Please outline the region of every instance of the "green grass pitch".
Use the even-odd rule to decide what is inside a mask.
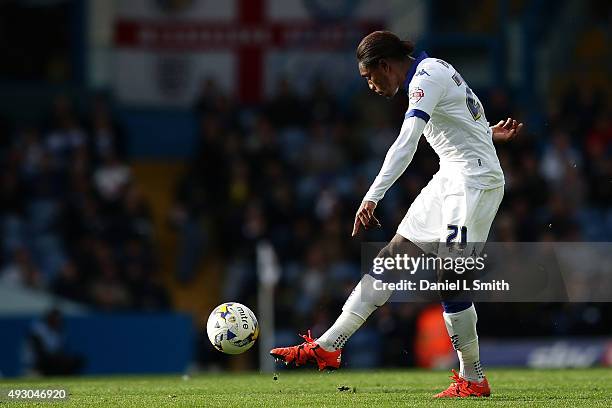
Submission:
[[[69,390],[69,401],[28,403],[0,402],[0,406],[123,407],[251,407],[387,407],[412,406],[422,407],[455,406],[536,407],[540,406],[561,407],[612,407],[612,369],[525,370],[492,369],[487,371],[493,394],[491,398],[462,400],[433,400],[432,395],[450,384],[447,372],[411,370],[379,371],[359,371],[341,370],[329,373],[321,373],[310,370],[282,370],[275,381],[272,374],[234,374],[230,373],[204,374],[188,378],[180,376],[120,376],[15,380],[0,380],[0,389],[15,388],[40,388],[63,387]],[[342,386],[350,388],[344,392],[337,389]]]

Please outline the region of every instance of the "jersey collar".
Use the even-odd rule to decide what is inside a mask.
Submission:
[[[408,91],[409,84],[413,77],[416,71],[418,64],[424,59],[429,57],[426,52],[421,52],[421,53],[417,55],[410,68],[406,76],[406,78],[403,84],[403,87],[406,92]]]

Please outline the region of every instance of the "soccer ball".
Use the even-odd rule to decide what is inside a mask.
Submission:
[[[239,303],[231,302],[220,304],[215,308],[209,316],[207,324],[207,332],[209,340],[217,350],[227,354],[240,354],[248,350],[252,347],[259,335],[259,327],[258,322],[253,312],[247,307]]]

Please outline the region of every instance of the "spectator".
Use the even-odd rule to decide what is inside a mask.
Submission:
[[[12,262],[6,265],[0,272],[0,279],[5,283],[16,286],[35,289],[39,289],[44,286],[42,274],[33,261],[29,252],[26,248],[20,247],[14,251]]]
[[[28,349],[30,355],[32,359],[33,369],[45,376],[66,376],[79,374],[84,365],[84,361],[82,357],[69,352],[66,347],[66,342],[63,324],[63,318],[59,310],[54,309],[45,315],[43,319],[34,323],[31,328],[29,336]]]
[[[119,161],[118,157],[113,153],[104,158],[101,165],[94,173],[94,181],[98,193],[103,200],[108,203],[116,203],[123,195],[126,187],[131,177],[131,173],[129,167]]]
[[[153,309],[169,307],[169,298],[163,286],[158,284],[157,263],[133,261],[150,257],[153,241],[151,212],[124,159],[125,152],[120,130],[105,99],[96,96],[92,101],[89,126],[83,129],[70,99],[63,94],[54,99],[51,117],[42,128],[29,124],[18,127],[15,134],[3,140],[0,167],[3,182],[0,191],[0,232],[2,240],[0,251],[0,282],[42,290],[49,290],[62,297],[107,309],[120,308]],[[143,255],[125,265],[120,262],[131,247],[141,248]]]
[[[552,144],[548,146],[543,155],[541,163],[542,169],[542,173],[547,180],[558,187],[561,186],[568,170],[573,167],[579,167],[581,164],[581,158],[578,152],[571,145],[568,135],[559,131],[554,134],[552,138]]]

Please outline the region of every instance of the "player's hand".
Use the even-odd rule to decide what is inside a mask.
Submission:
[[[520,122],[508,117],[506,121],[500,120],[496,125],[491,127],[492,130],[493,140],[496,143],[505,143],[515,138],[521,131],[523,127],[523,123],[518,123]]]
[[[374,211],[376,207],[376,203],[369,201],[363,201],[360,206],[356,214],[352,234],[353,237],[357,235],[361,226],[363,226],[366,230],[370,228],[379,227],[382,225],[380,223],[374,215]]]

